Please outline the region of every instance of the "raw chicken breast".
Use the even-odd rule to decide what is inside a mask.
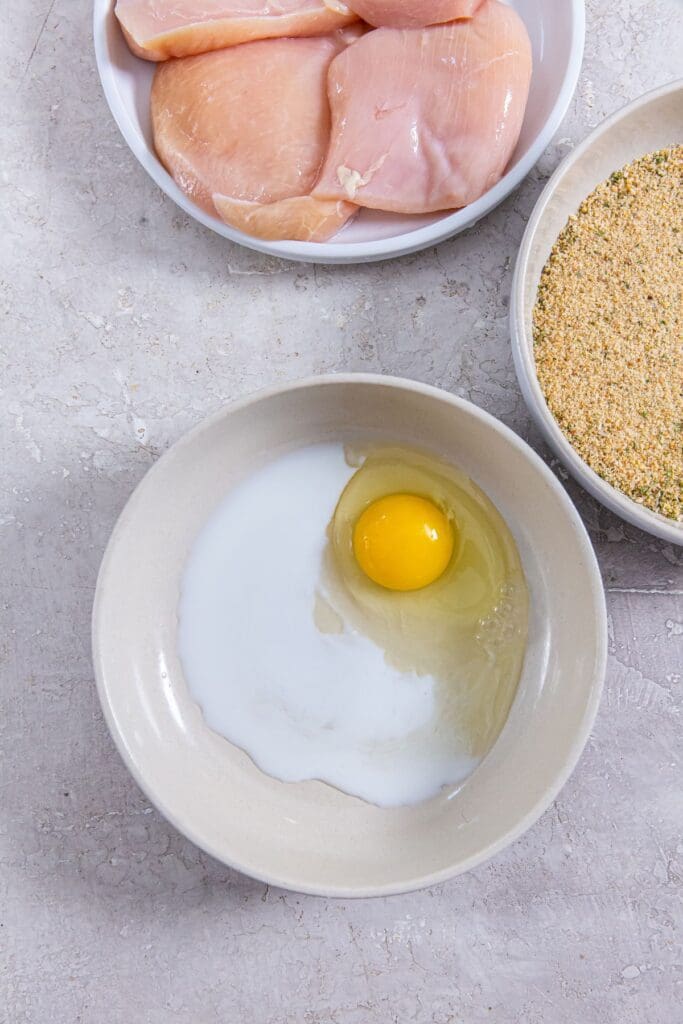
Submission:
[[[182,190],[197,204],[213,215],[218,211],[212,196],[220,195],[219,211],[226,221],[261,237],[319,239],[333,234],[357,209],[343,197],[329,201],[313,200],[309,194],[318,177],[329,142],[330,118],[326,89],[327,73],[331,61],[357,33],[350,29],[327,37],[265,40],[160,64],[155,74],[151,96],[152,125],[157,153]],[[279,211],[263,204],[280,204],[281,199],[291,201]]]
[[[325,241],[337,232],[358,209],[347,202],[318,200],[309,195],[282,200],[266,204],[238,200],[216,194],[213,198],[217,210],[224,222],[248,235],[267,240],[295,240],[317,242]]]
[[[254,40],[284,36],[309,36],[328,33],[357,19],[340,0],[117,0],[115,12],[130,48],[135,55],[153,61],[202,53]]]
[[[531,49],[527,32],[519,16],[509,7],[494,0],[486,0],[472,19],[424,29],[378,29],[369,33],[336,58],[330,67],[328,91],[333,119],[330,149],[314,195],[323,199],[347,199],[365,207],[404,213],[424,213],[465,206],[480,197],[500,179],[515,147],[521,129],[531,74]]]
[[[349,0],[349,5],[356,14],[370,24],[377,27],[409,28],[418,28],[471,17],[481,5],[483,0],[368,0],[367,0]]]

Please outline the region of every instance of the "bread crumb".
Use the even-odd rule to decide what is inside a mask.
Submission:
[[[583,201],[558,238],[541,275],[533,317],[534,352],[538,377],[551,413],[576,451],[598,475],[635,501],[676,521],[683,519],[683,146],[677,145],[644,156],[612,174]]]

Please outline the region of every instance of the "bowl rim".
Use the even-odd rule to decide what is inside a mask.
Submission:
[[[541,130],[523,158],[480,198],[462,209],[441,218],[430,225],[384,239],[351,243],[325,242],[266,241],[254,238],[217,221],[190,201],[178,187],[156,156],[139,137],[138,131],[120,100],[115,81],[114,65],[110,58],[107,34],[108,19],[113,16],[113,0],[93,0],[93,36],[97,69],[109,109],[128,147],[159,188],[192,218],[219,235],[244,247],[269,255],[294,261],[328,264],[349,264],[378,261],[407,255],[436,244],[470,227],[495,208],[518,187],[539,159],[561,124],[576,89],[583,60],[586,27],[585,0],[567,0],[571,7],[571,39],[567,67],[558,96]]]
[[[600,569],[584,523],[563,486],[539,455],[507,425],[473,403],[437,387],[408,379],[378,374],[352,372],[308,377],[264,388],[221,407],[175,441],[146,472],[129,497],[114,526],[104,553],[97,579],[92,614],[92,655],[97,692],[107,726],[124,764],[146,797],[177,831],[218,861],[252,878],[272,886],[309,895],[338,898],[366,898],[402,894],[439,884],[470,870],[494,856],[516,840],[536,822],[556,797],[575,768],[592,730],[602,694],[607,662],[607,611]],[[147,488],[179,447],[194,443],[201,434],[234,412],[291,391],[307,390],[313,387],[348,384],[378,386],[421,395],[465,411],[499,434],[526,458],[561,502],[581,549],[596,620],[596,654],[592,678],[580,727],[574,736],[563,763],[546,786],[543,794],[512,827],[475,854],[461,862],[438,871],[413,876],[400,882],[377,886],[309,885],[299,879],[259,871],[202,835],[155,792],[129,754],[123,733],[119,730],[109,693],[99,637],[104,627],[100,610],[108,583],[110,565],[116,557],[119,538],[134,513],[135,500],[142,488]]]
[[[579,162],[595,142],[636,111],[672,93],[680,92],[683,99],[683,78],[679,78],[645,93],[620,108],[605,119],[562,160],[543,189],[530,215],[518,253],[512,282],[510,308],[510,328],[513,359],[518,380],[525,402],[545,440],[584,489],[603,505],[622,519],[652,535],[676,545],[683,545],[683,522],[678,523],[639,504],[601,478],[580,456],[564,435],[548,407],[536,371],[533,350],[533,339],[528,336],[524,314],[524,294],[527,282],[529,258],[537,230],[554,195],[568,171]]]

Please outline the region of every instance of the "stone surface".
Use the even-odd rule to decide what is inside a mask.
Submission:
[[[99,89],[90,42],[90,5],[81,0],[4,0],[1,73],[6,104],[2,149],[2,267],[0,565],[0,1020],[9,1024],[207,1024],[255,1020],[260,1024],[483,1024],[652,1024],[680,1020],[683,1012],[683,773],[680,760],[683,653],[683,552],[626,526],[567,483],[590,529],[604,573],[610,616],[610,669],[597,725],[575,774],[542,820],[513,847],[469,875],[424,893],[376,901],[332,902],[269,890],[207,858],[172,829],[141,795],[112,747],[95,696],[89,652],[89,617],[98,564],[112,525],[132,488],[162,450],[220,403],[264,384],[330,370],[375,370],[420,378],[466,396],[504,419],[548,457],[530,423],[512,371],[507,322],[511,270],[524,223],[545,180],[564,154],[607,114],[645,90],[681,74],[683,8],[678,0],[589,0],[587,53],[579,90],[557,137],[521,189],[476,229],[435,249],[389,264],[332,269],[280,263],[231,246],[188,220],[152,185],[122,142]]]

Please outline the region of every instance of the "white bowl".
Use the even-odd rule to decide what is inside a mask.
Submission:
[[[541,273],[559,233],[585,197],[614,171],[641,155],[683,141],[683,79],[645,94],[607,119],[565,158],[547,184],[533,211],[521,244],[513,279],[510,316],[513,353],[518,379],[526,402],[546,440],[572,474],[593,497],[622,518],[653,535],[675,544],[683,545],[683,523],[677,523],[637,503],[602,479],[584,462],[562,432],[547,405],[536,374],[533,346],[532,315]]]
[[[475,224],[517,187],[542,154],[562,120],[575,89],[582,61],[585,30],[584,0],[511,0],[511,5],[522,15],[532,40],[534,65],[529,100],[520,139],[506,175],[478,201],[455,213],[420,216],[395,215],[364,211],[335,239],[326,243],[296,242],[270,242],[252,238],[201,210],[181,191],[159,161],[153,147],[149,113],[149,94],[155,65],[131,56],[113,13],[114,0],[94,0],[94,34],[96,61],[105,94],[113,115],[130,149],[161,189],[192,217],[230,240],[262,252],[289,259],[323,263],[354,263],[396,257],[428,247]]]
[[[600,575],[587,534],[567,494],[539,457],[508,428],[470,403],[425,385],[383,377],[354,374],[310,380],[269,391],[219,412],[174,445],[147,474],[124,509],[107,548],[98,580],[93,617],[93,655],[99,693],[106,720],[124,761],[149,798],[178,829],[214,857],[270,884],[305,892],[347,897],[397,893],[439,882],[479,864],[521,835],[553,800],[573,768],[589,734],[600,696],[606,660],[606,617]],[[280,452],[318,440],[381,437],[430,449],[460,465],[491,496],[515,534],[531,594],[530,634],[523,672],[510,716],[490,754],[462,786],[417,806],[382,810],[319,782],[284,784],[260,772],[248,756],[208,728],[187,690],[177,652],[177,610],[181,573],[193,539],[232,483]]]

